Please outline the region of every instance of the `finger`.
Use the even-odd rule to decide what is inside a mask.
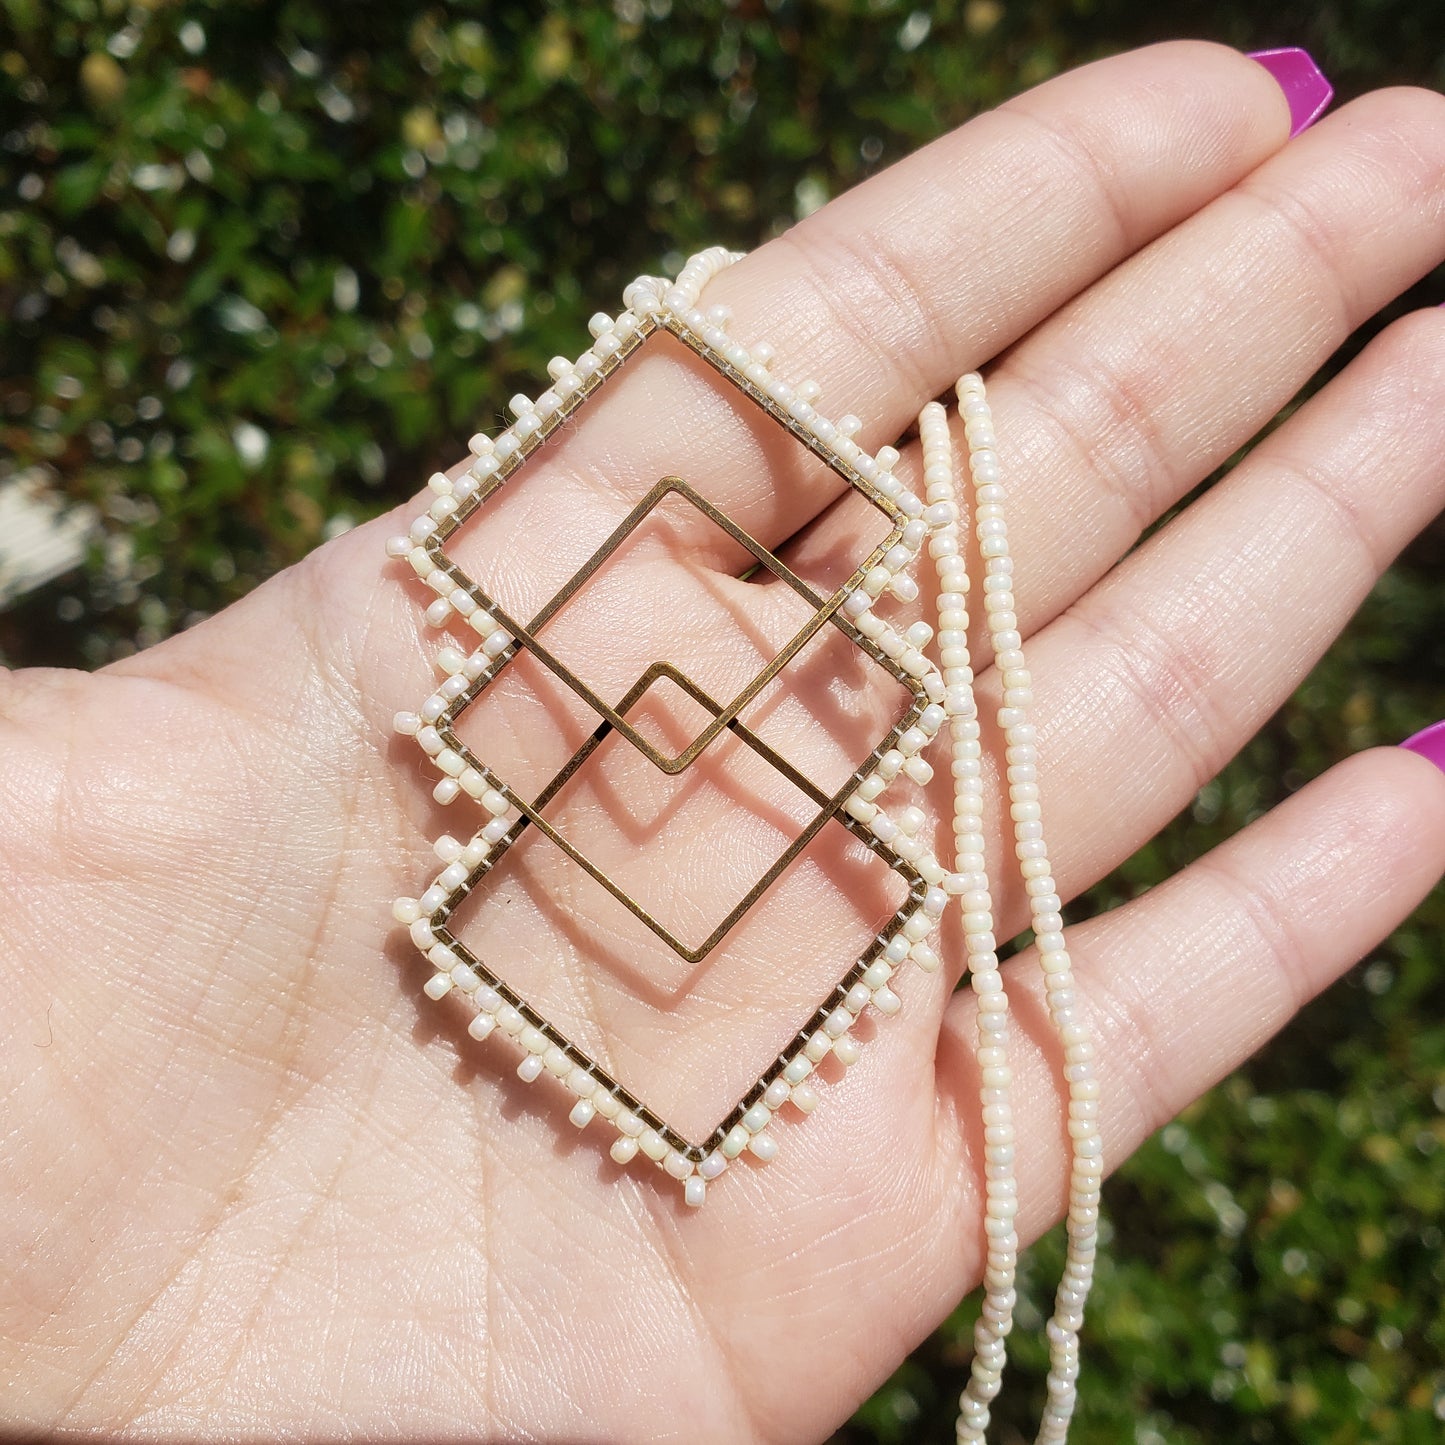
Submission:
[[[1223,482],[1163,530],[1031,642],[1045,800],[1058,879],[1066,894],[1076,894],[1153,835],[1244,743],[1285,700],[1343,627],[1395,554],[1445,506],[1445,315],[1434,311],[1412,314],[1387,329],[1336,379],[1266,440]],[[991,707],[992,679],[981,690]]]
[[[1400,90],[1370,94],[1323,121],[1195,216],[1097,283],[1003,357],[990,374],[989,387],[1010,494],[1019,612],[1025,636],[1057,614],[1109,569],[1148,525],[1260,430],[1355,327],[1445,258],[1445,100],[1431,92]],[[864,509],[845,502],[786,556],[792,566],[810,569],[820,555],[850,552]]]
[[[1126,1158],[1148,1135],[1275,1034],[1300,1007],[1365,954],[1407,915],[1445,871],[1445,774],[1404,750],[1381,749],[1349,759],[1168,882],[1112,913],[1070,931],[1079,997],[1095,1032],[1102,1090],[1104,1154],[1111,1167]],[[1032,1239],[1063,1213],[1065,1156],[1059,1074],[1035,953],[1029,950],[1008,966],[1007,987],[1020,1021],[1013,1033],[1021,1235]],[[971,1059],[974,1028],[972,997],[959,994],[948,1011],[939,1056],[943,1139],[962,1138],[973,1156],[977,1086]],[[976,1228],[976,1198],[953,1223],[965,1236]]]

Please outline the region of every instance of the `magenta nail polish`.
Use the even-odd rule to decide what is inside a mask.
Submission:
[[[1251,53],[1250,57],[1267,69],[1284,91],[1291,113],[1291,137],[1296,136],[1319,118],[1333,97],[1333,88],[1309,54],[1298,46]]]
[[[1432,762],[1445,772],[1445,720],[1441,720],[1408,738],[1400,746],[1416,753]]]

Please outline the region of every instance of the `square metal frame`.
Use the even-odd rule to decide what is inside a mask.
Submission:
[[[929,886],[920,871],[844,809],[859,784],[930,702],[925,677],[911,674],[858,629],[843,611],[845,600],[901,539],[907,518],[887,494],[709,343],[693,320],[662,308],[639,316],[634,328],[536,428],[524,435],[510,432],[513,444],[480,484],[421,544],[433,565],[501,625],[513,639],[446,709],[434,725],[445,743],[520,812],[509,833],[429,918],[430,933],[566,1055],[694,1165],[710,1155],[809,1042],[922,903]],[[864,953],[850,966],[802,1028],[702,1143],[692,1141],[615,1079],[472,952],[447,926],[450,915],[530,825],[538,828],[685,960],[696,963],[710,952],[828,822],[836,819],[908,884],[908,896]],[[891,531],[829,598],[818,594],[759,542],[677,476],[666,476],[656,483],[591,557],[527,624],[509,615],[446,552],[446,542],[654,335],[671,334],[889,518]],[[789,848],[701,945],[690,947],[677,938],[552,828],[542,811],[611,731],[619,732],[656,767],[673,776],[685,770],[726,729],[819,805],[819,812]],[[646,669],[615,708],[607,704],[548,649],[538,636],[655,507],[669,494],[681,495],[814,607],[806,623],[732,701],[720,704],[672,664],[659,660]],[[840,789],[829,794],[798,771],[742,722],[739,714],[823,627],[831,623],[912,694],[911,704]],[[535,799],[524,799],[458,739],[453,725],[523,649],[531,652],[603,720]],[[711,713],[711,720],[684,751],[668,758],[627,723],[626,712],[663,676]]]

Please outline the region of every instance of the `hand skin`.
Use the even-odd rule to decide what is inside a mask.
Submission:
[[[558,1091],[514,1079],[505,1047],[467,1040],[458,1014],[419,996],[427,970],[389,920],[389,901],[430,877],[429,838],[467,821],[432,806],[415,750],[387,727],[433,685],[416,588],[382,562],[382,542],[416,507],[336,540],[207,624],[97,674],[0,674],[0,962],[9,986],[0,1067],[0,1399],[11,1426],[141,1437],[798,1441],[825,1438],[979,1278],[982,1239],[971,999],[947,977],[907,976],[903,1004],[767,1167],[735,1168],[694,1214],[653,1171],[611,1165],[600,1128],[573,1135]],[[1445,257],[1445,100],[1408,89],[1366,95],[1289,142],[1285,99],[1261,67],[1223,48],[1183,42],[1109,59],[1046,83],[868,181],[717,279],[707,297],[731,305],[737,336],[774,342],[785,374],[816,376],[831,414],[857,411],[873,448],[894,437],[961,372],[986,364],[1010,492],[1021,618],[1035,680],[1045,812],[1060,891],[1073,897],[1148,839],[1285,699],[1397,552],[1445,502],[1445,314],[1419,312],[1394,323],[1217,486],[1133,553],[1140,531],[1267,424],[1351,330]],[[1403,919],[1445,868],[1445,775],[1409,752],[1381,750],[1348,759],[1182,875],[1071,935],[1082,1000],[1098,1036],[1110,1164],[1242,1059]],[[575,438],[537,461],[531,503],[499,502],[488,557],[514,580],[547,573],[626,511],[628,490],[675,470],[799,569],[857,556],[865,516],[765,430],[731,417],[694,368],[646,358]],[[748,1057],[778,1048],[778,1002],[756,993],[679,1001],[675,1019],[624,969],[584,979],[585,947],[546,952],[577,881],[540,855],[492,945],[565,1001],[587,996],[600,1048],[641,1068],[660,1039],[715,1052],[720,1023]],[[608,627],[619,592],[578,600],[577,657],[603,677],[673,641],[697,653],[742,631],[762,650],[784,625],[786,593],[739,577],[738,557],[686,519],[636,549],[637,597],[677,597],[666,618]],[[1062,1214],[1064,1166],[1057,1066],[1029,953],[1011,962],[1022,1236],[1033,1238]],[[500,698],[488,734],[502,770],[573,735],[547,696]],[[852,927],[834,872],[820,866],[797,895],[812,930]],[[868,727],[838,711],[818,729],[788,732],[812,760]],[[705,777],[690,800],[696,839],[720,832],[728,799]],[[689,908],[724,904],[725,881],[694,865],[678,870]],[[1002,935],[1024,924],[1019,888],[999,866]],[[928,807],[950,814],[943,767]]]

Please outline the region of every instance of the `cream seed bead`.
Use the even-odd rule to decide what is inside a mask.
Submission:
[[[778,1147],[776,1139],[770,1134],[765,1131],[753,1135],[750,1139],[747,1147],[761,1162],[770,1162],[776,1155]]]
[[[934,949],[920,940],[913,945],[911,954],[913,961],[919,968],[928,973],[936,973],[941,966],[941,959]]]
[[[881,959],[870,964],[861,977],[861,982],[867,989],[872,990],[882,987],[889,982],[893,972],[891,965]]]
[[[740,1155],[752,1137],[747,1130],[740,1125],[735,1125],[727,1134],[718,1148],[725,1159],[733,1159]]]
[[[933,779],[934,771],[930,763],[920,756],[916,755],[906,760],[903,770],[911,780],[922,786],[927,784]]]
[[[952,444],[944,407],[930,402],[919,418],[926,476],[931,483],[929,512],[938,527],[929,546],[939,572],[939,648],[946,686],[943,711],[950,721],[951,771],[955,786],[954,831],[956,884],[941,895],[966,897],[962,919],[971,986],[979,1003],[976,1055],[987,1058],[981,1101],[986,1134],[1004,1134],[1011,1143],[1012,1128],[1007,1083],[1010,1077],[1002,1034],[991,1021],[1002,1021],[1006,1000],[999,978],[990,899],[985,880],[962,877],[982,873],[981,770],[971,659],[968,643],[967,578],[961,560]],[[974,1331],[975,1359],[969,1383],[960,1402],[959,1441],[982,1442],[989,1419],[987,1403],[998,1391],[1006,1351],[1004,1341],[1011,1324],[1013,1269],[1008,1211],[1015,1198],[1010,1160],[990,1169],[985,1181],[985,1302]]]
[[[928,853],[917,865],[919,873],[930,886],[943,887],[949,875],[940,862],[932,853]]]
[[[929,736],[921,727],[916,726],[906,729],[900,736],[897,743],[898,750],[906,757],[916,753],[925,746],[929,740]]]
[[[1051,1020],[1064,1048],[1072,1158],[1065,1267],[1047,1332],[1050,1347],[1049,1400],[1037,1439],[1057,1445],[1064,1441],[1074,1406],[1078,1361],[1078,1331],[1092,1270],[1095,1235],[1091,1186],[1102,1174],[1102,1145],[1097,1131],[1098,1087],[1092,1072],[1093,1046],[1090,1032],[1078,1017],[1060,910],[1043,836],[1037,784],[1036,731],[1026,718],[1034,698],[1018,626],[998,456],[981,378],[973,373],[959,380],[957,394],[970,446],[970,469],[976,489],[976,533],[985,562],[985,606],[995,663],[1004,688],[996,721],[1005,734],[1008,787],[1016,850],[1028,894]],[[982,1432],[967,1433],[961,1416],[959,1440],[982,1440]],[[1016,1200],[998,1218],[1011,1220]]]
[[[906,603],[910,603],[916,600],[920,594],[917,583],[905,573],[898,573],[892,577],[888,585],[888,590],[900,600]]]
[[[904,924],[902,931],[905,938],[912,942],[918,942],[933,930],[933,920],[920,910],[910,915]]]
[[[728,1161],[720,1151],[715,1150],[699,1163],[697,1172],[703,1181],[710,1181],[718,1177],[726,1170]]]
[[[760,1102],[751,1106],[744,1114],[741,1121],[744,1128],[751,1134],[759,1132],[767,1126],[771,1118],[771,1111],[766,1104]]]
[[[461,755],[451,748],[443,748],[433,759],[435,766],[444,773],[453,778],[459,776],[466,766],[465,762]]]

